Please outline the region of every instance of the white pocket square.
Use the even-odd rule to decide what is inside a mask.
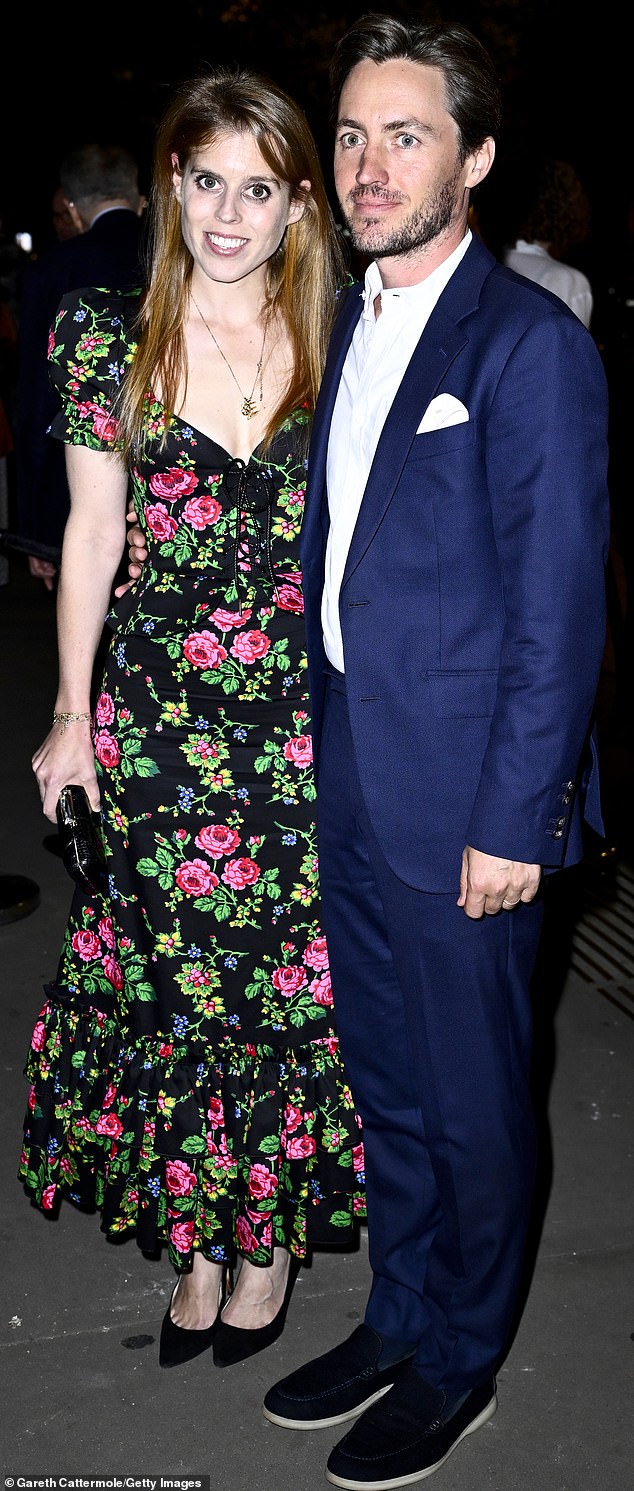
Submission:
[[[419,425],[416,433],[421,434],[459,423],[468,422],[469,414],[465,406],[456,398],[450,394],[444,393],[434,398],[428,406]]]

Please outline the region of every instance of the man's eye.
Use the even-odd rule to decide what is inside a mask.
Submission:
[[[356,133],[352,132],[348,132],[340,137],[340,143],[342,147],[348,149],[353,148],[360,143],[360,136]]]
[[[409,148],[417,143],[416,138],[412,134],[404,133],[397,137],[399,144],[406,148]]]

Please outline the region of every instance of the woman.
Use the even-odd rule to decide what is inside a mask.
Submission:
[[[50,366],[63,403],[53,431],[66,445],[72,504],[64,542],[58,598],[59,684],[53,728],[32,759],[46,815],[52,822],[62,786],[80,782],[101,812],[109,885],[104,896],[75,892],[56,981],[36,1024],[27,1069],[33,1082],[20,1174],[29,1193],[49,1211],[62,1195],[99,1207],[108,1234],[133,1233],[144,1252],[166,1243],[178,1278],[161,1332],[160,1362],[169,1367],[211,1346],[220,1367],[252,1354],[280,1336],[296,1267],[311,1243],[345,1240],[363,1210],[361,1129],[341,1064],[333,1021],[327,953],[319,919],[313,783],[298,548],[308,430],[343,265],[312,136],[298,107],[271,82],[247,71],[219,69],[180,87],[158,131],[151,205],[151,262],[145,298],[94,290],[65,297],[50,341]],[[114,631],[94,712],[90,706],[93,664],[123,544],[129,483],[149,554],[141,577],[109,618]],[[243,1264],[224,1310],[226,1281],[237,1250]]]

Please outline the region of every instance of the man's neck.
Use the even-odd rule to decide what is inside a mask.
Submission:
[[[384,288],[389,289],[405,288],[421,283],[431,275],[440,265],[446,261],[462,241],[467,231],[467,223],[465,219],[452,226],[451,230],[411,253],[398,254],[384,257],[377,257],[376,262]]]

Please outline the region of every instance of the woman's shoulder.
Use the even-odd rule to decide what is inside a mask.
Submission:
[[[57,313],[56,324],[58,329],[63,321],[74,325],[80,331],[85,331],[90,326],[95,332],[99,327],[127,334],[134,325],[140,308],[141,289],[124,290],[88,286],[67,292],[61,300]]]

